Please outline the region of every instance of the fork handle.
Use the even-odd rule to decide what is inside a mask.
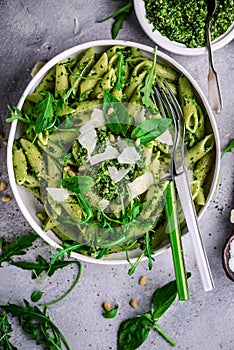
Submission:
[[[184,171],[182,174],[176,175],[174,179],[175,181],[177,190],[186,221],[188,229],[190,233],[195,256],[198,267],[200,274],[204,290],[207,291],[214,289],[214,284],[208,260],[203,244],[201,234],[199,229],[197,217],[189,186],[186,174]]]
[[[166,189],[166,193],[165,210],[170,239],[171,248],[177,287],[179,300],[185,301],[189,299],[186,271],[185,268],[184,258],[182,246],[180,226],[178,218],[176,201],[177,201],[176,197],[174,181],[170,181]]]
[[[211,15],[207,17],[206,30],[207,41],[208,59],[209,63],[208,84],[208,98],[211,109],[214,114],[218,114],[221,112],[222,108],[222,101],[220,88],[217,74],[214,68],[213,61],[212,48],[210,32],[211,20],[212,19]]]
[[[221,94],[219,86],[217,74],[212,65],[210,65],[208,77],[208,97],[209,103],[213,113],[215,114],[219,114],[221,111],[222,107],[222,103]]]

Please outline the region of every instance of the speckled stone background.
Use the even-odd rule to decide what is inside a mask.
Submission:
[[[112,21],[100,24],[96,22],[115,10],[124,1],[98,0],[54,0],[46,1],[24,0],[0,0],[0,132],[4,136],[0,141],[0,181],[5,181],[9,186],[0,196],[12,196],[8,181],[6,161],[6,142],[10,126],[4,121],[8,114],[6,104],[16,105],[26,85],[31,80],[30,72],[37,60],[48,60],[65,49],[81,43],[98,39],[110,39]],[[212,201],[200,224],[216,287],[214,291],[207,293],[203,291],[199,275],[195,264],[189,236],[185,237],[184,242],[187,267],[193,273],[189,281],[190,299],[187,303],[176,301],[159,322],[162,328],[176,341],[178,350],[234,349],[234,283],[227,278],[223,270],[221,256],[224,243],[233,230],[229,220],[230,210],[234,207],[233,198],[234,179],[233,174],[234,156],[231,152],[222,158],[218,201]],[[127,275],[128,266],[105,266],[83,263],[83,273],[80,283],[70,296],[62,302],[50,308],[50,315],[69,341],[73,350],[117,350],[117,331],[121,321],[148,310],[150,306],[150,299],[155,289],[173,278],[173,269],[170,250],[155,259],[153,270],[148,272],[147,262],[142,263],[131,278]],[[23,298],[30,300],[31,292],[40,288],[44,291],[43,302],[49,301],[60,295],[70,287],[76,273],[76,266],[59,271],[42,285],[31,279],[31,273],[5,264],[0,270],[0,304],[5,303],[10,298],[13,303],[22,303]],[[223,149],[234,135],[233,117],[234,113],[234,41],[214,54],[215,66],[219,74],[224,106],[221,114],[216,117]],[[13,197],[9,202],[4,203],[0,200],[0,236],[9,240],[28,232],[30,228],[18,208]],[[169,54],[186,67],[207,95],[207,75],[208,67],[206,55],[197,57],[184,57]],[[145,36],[137,21],[134,13],[124,25],[118,38],[139,42],[153,46],[153,42]],[[11,340],[19,350],[32,350],[41,348],[26,338],[16,326]],[[167,349],[171,347],[159,335],[152,331],[147,341],[141,348],[142,350]],[[119,314],[115,319],[109,320],[102,317],[102,303],[107,300],[119,304]],[[47,256],[48,249],[39,237],[34,247],[28,252],[27,259],[32,261],[39,254]],[[141,275],[147,276],[148,282],[146,286],[140,286],[138,282]],[[136,298],[139,307],[135,310],[129,306],[130,298]]]

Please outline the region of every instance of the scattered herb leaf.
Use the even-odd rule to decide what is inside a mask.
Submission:
[[[161,329],[157,322],[158,320],[165,312],[171,305],[175,299],[177,294],[176,280],[168,283],[162,287],[157,289],[153,295],[152,304],[152,310],[146,313],[140,314],[136,317],[132,319],[129,319],[121,323],[118,333],[118,350],[135,350],[145,342],[148,336],[151,329],[155,329],[170,345],[175,346],[175,342]],[[188,279],[192,274],[188,273],[187,272]]]
[[[35,291],[34,291],[31,296],[31,301],[36,303],[37,302],[40,300],[43,294],[43,292],[39,290]]]
[[[121,323],[118,334],[118,350],[132,350],[136,349],[143,344],[146,340],[149,334],[150,330],[150,325],[151,321],[144,317],[144,315],[139,315],[138,317],[131,319],[125,321]]]
[[[7,315],[7,314],[4,310],[0,315],[0,349],[9,350],[17,350],[17,349],[10,341],[10,333],[12,333],[12,327],[8,320]]]
[[[14,304],[9,303],[5,305],[1,305],[0,308],[6,312],[6,313],[10,313],[13,317],[17,317],[20,325],[24,331],[26,333],[34,340],[39,344],[44,345],[49,349],[53,349],[62,350],[62,343],[67,350],[72,350],[68,342],[57,326],[53,323],[51,319],[47,314],[47,307],[43,313],[37,306],[31,306],[28,301],[24,300],[25,306],[21,306]]]
[[[0,246],[2,247],[0,255],[0,267],[3,262],[6,261],[10,263],[12,262],[12,257],[14,256],[18,256],[25,255],[26,251],[25,250],[30,247],[31,247],[32,243],[39,237],[35,231],[31,231],[29,235],[25,235],[21,237],[16,238],[14,241],[10,242],[6,242],[5,243],[3,239],[0,239]]]
[[[221,159],[225,153],[231,152],[234,147],[234,139],[231,139],[227,147],[223,150],[221,154]]]
[[[136,126],[133,130],[131,134],[131,138],[135,140],[139,138],[141,144],[146,144],[150,142],[159,136],[166,131],[170,124],[171,124],[172,120],[168,118],[159,118],[155,119],[149,119],[144,121]]]
[[[117,316],[119,306],[117,304],[113,309],[109,310],[110,311],[105,310],[102,315],[106,318],[108,318],[108,319],[116,317],[116,314]]]
[[[114,12],[109,16],[99,21],[99,23],[103,22],[112,18],[116,20],[115,21],[112,27],[112,38],[114,39],[116,38],[118,34],[120,29],[122,29],[123,23],[127,17],[133,10],[134,6],[133,4],[133,0],[127,0],[127,3],[123,6]]]

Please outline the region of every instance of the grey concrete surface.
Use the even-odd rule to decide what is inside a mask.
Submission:
[[[24,0],[0,0],[0,7],[0,133],[4,135],[0,142],[0,181],[6,181],[8,188],[0,194],[12,196],[8,180],[6,161],[6,146],[3,142],[7,140],[10,126],[4,121],[8,115],[7,104],[16,105],[26,85],[31,80],[30,72],[37,60],[48,60],[65,49],[84,42],[99,39],[110,39],[112,20],[101,24],[96,22],[113,11],[122,3],[108,0],[54,0],[46,1]],[[178,350],[216,350],[221,349],[230,350],[234,349],[234,283],[227,278],[223,270],[221,257],[223,244],[233,229],[229,221],[230,210],[234,207],[233,199],[234,177],[234,155],[230,153],[222,158],[218,201],[212,201],[200,224],[216,287],[214,291],[207,293],[203,291],[200,279],[194,259],[189,236],[184,238],[186,263],[193,276],[189,279],[190,300],[186,302],[176,301],[159,322],[162,328],[176,341]],[[151,297],[155,289],[173,278],[173,269],[170,250],[155,259],[153,270],[148,272],[146,261],[140,265],[132,277],[127,274],[128,266],[104,266],[84,263],[81,281],[75,290],[62,302],[50,308],[50,315],[69,341],[73,350],[117,350],[117,333],[120,322],[143,311],[148,311]],[[30,300],[31,291],[41,288],[44,292],[43,301],[48,301],[60,295],[71,286],[76,270],[76,266],[59,271],[42,285],[31,279],[31,273],[5,264],[0,270],[0,304],[5,303],[10,298],[13,303],[22,303],[23,298]],[[221,114],[216,118],[220,134],[222,149],[226,146],[230,138],[234,136],[233,116],[234,74],[234,40],[225,47],[214,53],[215,67],[219,73],[224,106]],[[0,199],[0,237],[12,239],[28,232],[30,228],[18,208],[14,198],[4,204]],[[206,56],[192,57],[185,57],[169,54],[183,65],[196,79],[203,90],[207,95],[207,74],[208,68]],[[118,38],[139,42],[153,46],[153,42],[147,38],[140,27],[133,13],[121,30]],[[32,350],[42,348],[25,337],[16,326],[11,340],[19,350]],[[151,333],[141,350],[170,349],[169,345],[156,332]],[[107,300],[119,304],[119,314],[115,319],[109,320],[102,317],[102,303]],[[48,254],[48,249],[40,238],[28,253],[27,258],[32,260],[39,254],[44,255]],[[149,280],[145,287],[138,285],[139,276],[146,275]],[[135,298],[139,305],[138,309],[130,308],[129,303],[131,298]]]

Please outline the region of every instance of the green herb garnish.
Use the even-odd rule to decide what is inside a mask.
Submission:
[[[43,313],[37,306],[31,306],[28,301],[24,300],[25,306],[21,306],[14,304],[9,303],[5,305],[0,305],[0,308],[6,313],[10,313],[13,317],[17,317],[20,325],[25,333],[29,335],[31,339],[35,340],[38,344],[45,345],[49,349],[58,350],[62,350],[62,343],[67,350],[72,350],[68,342],[62,333],[47,314],[47,307]],[[7,349],[15,349],[14,347]]]
[[[80,175],[78,176],[73,176],[68,178],[62,179],[62,186],[72,192],[77,193],[84,193],[88,191],[95,185],[95,181],[89,176],[84,176]]]
[[[17,349],[10,341],[10,333],[12,333],[12,327],[8,320],[7,315],[7,314],[4,310],[0,315],[0,348],[6,350],[17,350]]]
[[[142,144],[146,144],[152,141],[166,131],[170,124],[171,124],[172,120],[168,118],[158,118],[156,119],[149,119],[144,121],[136,126],[133,130],[131,136],[132,139],[137,140],[135,139],[140,139],[140,143]]]
[[[143,96],[142,97],[142,102],[145,106],[146,107],[154,110],[155,108],[155,106],[152,100],[151,96],[153,93],[153,88],[152,90],[153,85],[156,75],[156,62],[157,52],[157,48],[155,48],[154,51],[154,57],[152,66],[147,76],[146,77],[144,85],[142,89],[140,90]]]
[[[120,53],[119,51],[119,59],[117,69],[117,74],[116,72],[117,78],[116,86],[117,90],[121,90],[125,82],[124,75],[125,77],[125,72],[123,68],[125,62],[124,61],[124,56],[121,51]]]
[[[112,318],[116,317],[116,316],[118,312],[119,307],[118,305],[114,305],[116,306],[110,310],[107,311],[106,309],[102,314],[104,317],[109,319]]]
[[[115,21],[112,27],[112,38],[114,39],[116,38],[118,34],[120,29],[122,29],[123,23],[128,16],[133,10],[134,6],[133,4],[133,0],[126,0],[127,2],[126,4],[114,12],[109,16],[99,21],[99,23],[103,22],[112,18],[115,20]]]
[[[124,135],[125,136],[129,128],[129,122],[130,118],[127,110],[123,103],[122,103],[110,93],[109,92],[105,90],[104,92],[103,107],[104,115],[106,120],[106,124],[111,131],[116,134]]]
[[[21,237],[17,237],[14,241],[10,242],[5,242],[4,239],[0,239],[0,247],[1,251],[0,256],[0,267],[3,262],[6,261],[10,263],[12,263],[12,257],[15,256],[21,256],[26,254],[25,250],[31,247],[32,243],[38,238],[38,235],[33,231],[31,231],[30,235],[25,235]]]
[[[37,302],[40,300],[43,294],[43,292],[39,290],[37,290],[33,292],[31,296],[31,301],[36,303]]]
[[[225,153],[231,152],[234,147],[234,139],[231,139],[228,145],[221,153],[221,159]]]
[[[140,314],[136,317],[125,321],[121,323],[118,333],[118,350],[135,350],[145,342],[148,336],[151,329],[156,330],[170,345],[175,346],[175,342],[164,332],[158,324],[158,320],[167,310],[171,305],[176,298],[177,292],[176,281],[172,281],[162,287],[157,289],[153,295],[152,304],[152,310],[146,313]],[[192,274],[188,273],[187,272],[188,279]]]

